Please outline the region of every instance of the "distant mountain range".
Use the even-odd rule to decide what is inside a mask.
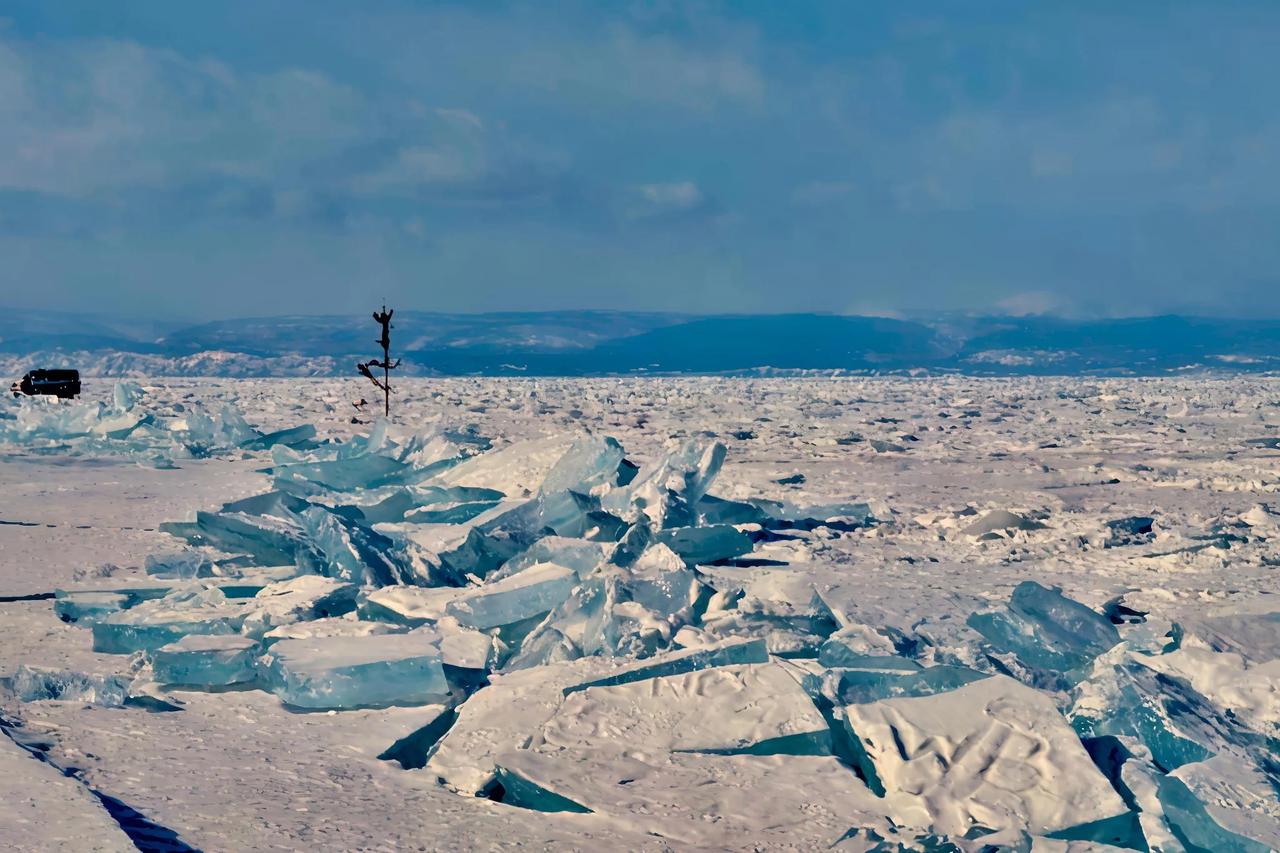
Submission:
[[[1105,320],[1081,320],[1044,317],[971,317],[918,321],[871,317],[804,314],[699,316],[672,314],[583,311],[532,313],[446,314],[406,311],[395,314],[392,350],[412,375],[587,375],[689,373],[767,373],[805,371],[965,373],[975,375],[1061,374],[1066,375],[1160,375],[1193,371],[1280,371],[1280,321],[1216,319],[1174,316]],[[192,326],[164,325],[128,318],[48,313],[27,308],[0,311],[0,369],[10,376],[38,366],[79,368],[86,375],[324,376],[352,374],[355,362],[376,356],[376,326],[368,316],[292,316],[227,320]]]

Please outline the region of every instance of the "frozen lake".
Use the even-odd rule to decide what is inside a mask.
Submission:
[[[353,423],[353,380],[152,380],[128,407],[151,421],[104,430],[92,441],[21,436],[14,418],[0,424],[0,677],[34,666],[99,678],[97,691],[48,699],[0,690],[5,731],[49,760],[32,760],[1,736],[0,837],[8,849],[130,849],[95,791],[145,815],[157,849],[628,849],[912,849],[933,835],[1049,850],[1103,845],[1255,850],[1280,847],[1275,745],[1280,737],[1280,382],[1262,377],[1159,379],[416,379],[403,381],[384,438],[362,449],[371,425]],[[171,647],[169,667],[216,664],[223,683],[179,686],[158,678],[149,614],[178,581],[145,569],[149,555],[172,555],[189,543],[247,557],[204,572],[199,629],[215,639]],[[190,528],[187,543],[159,528],[267,492],[288,496],[242,516],[303,519],[268,545]],[[229,402],[261,433],[314,423],[318,441],[262,450],[241,440],[190,450],[193,411],[215,415]],[[54,590],[116,592],[107,612],[64,623],[55,613]],[[610,435],[623,450],[599,461],[584,468],[564,461],[572,441]],[[301,579],[252,573],[297,546]],[[86,399],[132,424],[103,380],[86,387]],[[113,676],[139,702],[101,701]],[[538,502],[536,521],[501,515]],[[639,527],[646,537],[627,560],[620,553]],[[283,583],[287,607],[257,592]],[[192,609],[180,596],[163,613]]]

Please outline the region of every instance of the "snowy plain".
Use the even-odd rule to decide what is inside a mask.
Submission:
[[[1106,831],[1091,841],[1049,837],[1083,825],[1132,819],[1150,849],[1277,849],[1280,835],[1274,756],[1280,710],[1280,604],[1280,380],[1232,378],[411,379],[401,382],[387,435],[400,442],[432,425],[472,429],[501,447],[536,441],[488,480],[448,483],[532,495],[575,435],[612,435],[641,470],[687,439],[722,441],[727,454],[711,493],[728,501],[768,500],[807,505],[867,502],[873,524],[816,523],[757,538],[747,557],[694,568],[718,598],[667,640],[654,659],[738,637],[766,639],[769,656],[621,684],[575,688],[614,671],[605,659],[557,660],[505,674],[469,696],[424,768],[378,757],[442,715],[441,703],[305,712],[252,685],[152,691],[179,711],[78,700],[23,700],[0,691],[0,840],[7,849],[130,849],[94,792],[125,804],[155,825],[156,849],[242,850],[667,849],[963,849],[1105,849]],[[272,490],[267,451],[235,451],[158,466],[121,452],[0,443],[0,677],[26,666],[132,678],[146,660],[94,651],[91,629],[59,620],[47,593],[145,586],[145,558],[181,547],[160,525]],[[1115,678],[1023,665],[987,645],[966,622],[974,612],[1003,612],[1016,586],[1030,579],[1108,617],[1124,643],[1089,655],[1089,666],[1105,668],[1142,655],[1142,671],[1203,703],[1205,732],[1180,730],[1208,754],[1150,771],[1140,755],[1112,780],[1083,741],[1143,747],[1106,720],[1116,715]],[[371,429],[351,422],[362,387],[344,380],[144,380],[145,405],[173,413],[233,404],[261,431],[315,424],[320,439],[347,442]],[[934,690],[857,700],[857,674],[885,666],[964,667],[983,677]],[[1170,774],[1209,811],[1181,818],[1158,793]],[[830,618],[813,648],[796,639],[799,623]],[[495,777],[524,797],[524,807],[490,798]],[[832,743],[847,731],[866,739],[853,761]],[[110,401],[110,382],[91,382],[85,399]],[[1131,530],[1107,522],[1147,518]],[[46,761],[10,747],[25,742]]]

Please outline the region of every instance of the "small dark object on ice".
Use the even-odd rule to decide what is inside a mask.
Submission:
[[[71,369],[38,369],[27,372],[20,381],[12,384],[10,390],[16,397],[22,395],[34,396],[39,395],[52,395],[62,399],[71,399],[81,393],[81,383],[78,371]]]

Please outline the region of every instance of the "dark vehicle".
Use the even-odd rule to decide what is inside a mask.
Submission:
[[[78,371],[70,369],[39,369],[30,371],[18,382],[13,383],[11,390],[15,397],[21,394],[30,395],[51,395],[70,400],[81,393],[81,383]]]

